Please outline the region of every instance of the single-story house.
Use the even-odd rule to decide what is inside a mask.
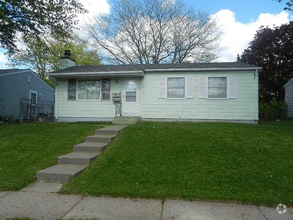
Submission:
[[[293,118],[293,78],[284,86],[285,92],[285,102],[287,106],[287,118]]]
[[[54,89],[53,89],[30,69],[0,69],[0,116],[11,117],[15,120],[22,120],[31,119],[32,116],[35,120],[39,115],[36,114],[47,114],[50,110],[52,113],[52,108],[54,104]]]
[[[223,121],[247,123],[258,123],[258,112],[258,67],[239,62],[213,63],[194,63],[126,65],[75,66],[75,61],[70,58],[70,54],[66,54],[61,60],[61,70],[47,74],[56,79],[55,116],[57,121],[83,121],[106,120],[111,121],[117,113],[115,102],[121,98],[121,108],[118,114],[124,116],[137,116],[144,120],[169,121]]]

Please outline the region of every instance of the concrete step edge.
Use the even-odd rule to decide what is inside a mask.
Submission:
[[[36,174],[37,181],[38,180],[52,182],[67,182],[72,178],[79,175],[87,166],[85,165],[65,165],[61,164],[63,165],[55,165],[39,171]]]
[[[65,164],[82,165],[88,165],[91,163],[98,157],[99,153],[95,153],[79,152],[74,152],[58,157],[58,164]]]
[[[104,138],[113,138],[117,136],[118,135],[110,134],[93,134],[95,135],[86,136],[89,137]]]
[[[74,146],[73,148],[73,152],[84,152],[95,153],[99,153],[106,149],[107,145],[101,146],[87,145],[89,146]]]
[[[73,152],[57,157],[60,158],[79,158],[84,159],[96,157],[98,156],[98,153],[84,152]]]

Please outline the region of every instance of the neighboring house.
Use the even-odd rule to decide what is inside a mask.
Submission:
[[[32,118],[37,119],[40,115],[44,116],[45,115],[52,114],[52,108],[54,104],[54,90],[32,71],[29,69],[2,69],[0,72],[0,112],[0,116],[4,115],[7,117],[13,117],[14,120],[31,120]]]
[[[258,111],[258,67],[238,62],[222,63],[192,63],[168,64],[122,65],[75,66],[75,62],[68,56],[61,59],[61,64],[65,69],[47,74],[56,79],[55,116],[58,121],[71,121],[112,120],[116,113],[113,101],[117,100],[117,95],[121,93],[122,111],[122,116],[139,116],[143,120],[172,121],[228,121],[248,123],[258,123]]]
[[[293,118],[293,78],[284,86],[285,92],[285,102],[287,105],[287,117],[289,118]]]

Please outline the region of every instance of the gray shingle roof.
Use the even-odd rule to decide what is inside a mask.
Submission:
[[[75,73],[84,72],[82,73],[89,72],[87,73],[94,72],[112,72],[135,71],[142,71],[156,69],[156,70],[179,69],[236,69],[240,68],[247,69],[258,69],[258,67],[244,63],[238,62],[222,62],[220,63],[190,63],[168,64],[155,64],[121,65],[107,65],[85,66],[76,66],[61,70],[54,72],[50,72],[53,73]]]

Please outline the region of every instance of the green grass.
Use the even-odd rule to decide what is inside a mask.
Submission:
[[[0,191],[11,190],[18,190],[35,180],[35,173],[40,170],[56,164],[58,156],[71,152],[73,145],[84,141],[86,136],[94,133],[95,129],[102,127],[97,123],[31,123],[29,124],[0,124]]]
[[[103,195],[127,197],[155,198],[159,199],[176,198],[191,200],[228,201],[252,204],[275,206],[281,202],[289,206],[293,206],[293,121],[281,121],[279,122],[263,122],[258,125],[252,125],[221,123],[162,123],[144,122],[125,128],[96,161],[84,172],[62,187],[61,193],[69,193],[98,196]]]

